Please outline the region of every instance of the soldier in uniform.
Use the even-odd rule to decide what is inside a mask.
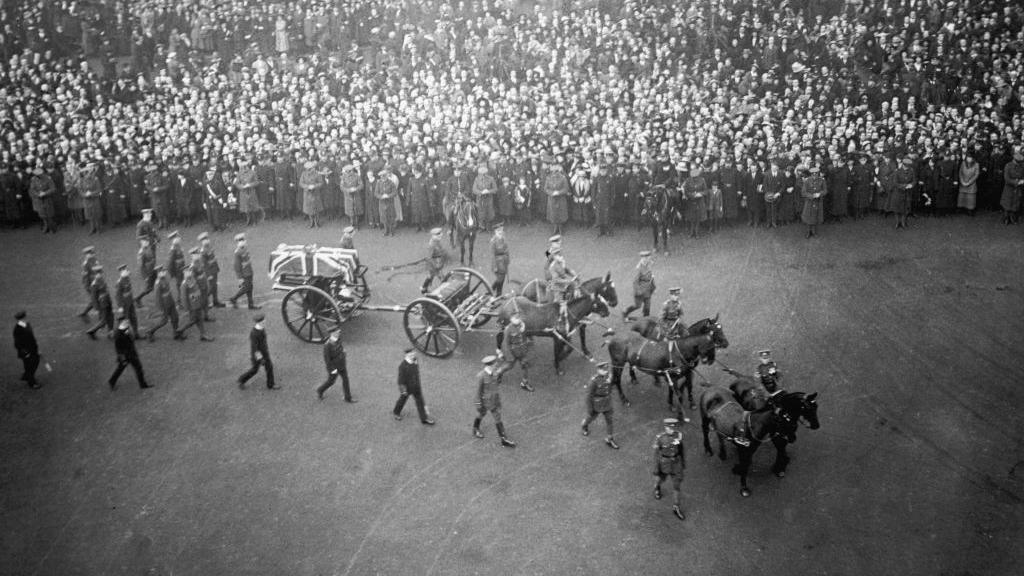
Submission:
[[[118,379],[126,367],[130,364],[134,371],[140,388],[144,389],[152,387],[146,381],[140,359],[134,344],[134,332],[129,332],[130,320],[125,317],[120,317],[118,329],[114,336],[114,341],[117,358],[117,367],[107,382],[111,390],[115,389]]]
[[[679,420],[672,418],[663,419],[664,431],[657,436],[653,447],[655,463],[653,474],[659,478],[654,490],[655,499],[661,499],[662,495],[661,486],[667,476],[672,476],[672,482],[674,494],[673,507],[674,514],[681,520],[685,520],[685,516],[680,507],[680,488],[685,467],[685,452],[682,440],[682,434],[678,429]]]
[[[686,330],[683,320],[683,313],[679,297],[681,289],[677,287],[669,290],[670,297],[663,304],[660,320],[663,333],[666,339],[675,339],[685,334]]]
[[[589,436],[589,426],[600,414],[604,415],[607,428],[606,444],[613,449],[620,449],[614,440],[612,391],[612,385],[608,370],[609,364],[606,362],[602,362],[597,365],[597,374],[593,376],[587,386],[587,401],[588,415],[582,422],[581,428],[584,436]]]
[[[810,175],[804,180],[802,194],[804,201],[801,219],[808,227],[806,238],[816,236],[817,227],[824,221],[824,203],[822,198],[827,194],[825,182],[821,176],[818,166],[813,166],[809,169]]]
[[[639,252],[640,260],[636,267],[636,273],[633,283],[633,288],[634,304],[626,308],[623,313],[623,318],[625,322],[630,320],[629,314],[636,310],[641,309],[644,317],[650,316],[651,297],[656,288],[652,269],[653,264],[652,259],[652,253],[649,249]]]
[[[565,264],[565,260],[560,247],[551,249],[552,258],[548,268],[549,275],[548,286],[551,301],[560,303],[560,320],[567,325],[567,300],[575,294],[577,275]]]
[[[89,298],[87,306],[79,315],[83,320],[87,320],[89,312],[96,307],[92,292],[92,284],[94,276],[93,269],[99,265],[98,261],[95,255],[95,250],[94,246],[86,246],[82,251],[84,255],[84,259],[82,265],[82,281],[84,289]]]
[[[770,350],[762,350],[757,352],[760,362],[757,367],[754,375],[756,380],[771,394],[775,394],[778,390],[778,386],[782,376],[778,369],[776,364],[772,358]]]
[[[434,425],[435,421],[429,415],[426,408],[422,392],[419,369],[416,359],[416,352],[414,348],[407,348],[404,352],[404,357],[399,366],[398,375],[398,383],[400,395],[393,409],[393,416],[396,421],[403,420],[402,412],[409,396],[413,397],[416,404],[421,423],[427,425]]]
[[[32,200],[32,204],[43,223],[43,234],[50,233],[55,234],[57,230],[56,217],[55,195],[57,190],[54,181],[50,175],[46,173],[42,164],[37,163],[29,184],[29,195]]]
[[[97,324],[87,330],[87,334],[90,338],[95,339],[95,333],[101,328],[107,326],[108,337],[112,337],[112,333],[114,329],[114,318],[112,302],[109,291],[103,272],[103,267],[100,265],[95,265],[92,269],[92,281],[90,287],[93,306],[97,309],[99,317]]]
[[[421,293],[426,293],[429,289],[432,283],[435,278],[440,278],[444,268],[446,267],[449,261],[449,254],[443,243],[443,228],[435,228],[431,230],[431,236],[428,246],[428,255],[426,259],[426,264],[428,276],[421,285]]]
[[[122,264],[118,268],[120,274],[115,287],[115,300],[119,310],[119,316],[127,318],[131,326],[133,335],[138,333],[138,321],[134,296],[130,278],[130,271],[127,264]]]
[[[147,338],[152,343],[155,339],[155,333],[170,321],[175,341],[184,338],[179,330],[179,317],[175,297],[166,267],[158,265],[155,270],[157,277],[155,290],[158,310],[161,314],[160,321],[147,331]]]
[[[480,429],[480,425],[484,416],[490,411],[494,419],[497,431],[501,440],[501,446],[514,448],[517,444],[506,436],[501,416],[501,402],[499,389],[501,381],[499,375],[495,369],[496,356],[491,355],[483,358],[484,367],[477,375],[478,388],[477,399],[477,406],[478,414],[473,424],[473,433],[478,438],[485,438]]]
[[[202,316],[204,321],[210,321],[209,310],[209,296],[208,292],[209,286],[206,274],[206,269],[202,259],[201,249],[198,247],[193,247],[189,252],[191,259],[191,263],[187,269],[191,274],[197,285],[198,289],[198,293],[201,299]],[[191,306],[187,304],[185,306],[191,310]]]
[[[495,279],[492,285],[492,289],[495,295],[501,295],[508,272],[510,259],[509,250],[505,235],[504,227],[504,223],[499,223],[494,226],[492,238],[491,236],[490,243],[492,251],[492,270],[495,275]]]
[[[610,172],[610,166],[607,162],[599,165],[599,171],[597,177],[593,180],[594,208],[595,225],[599,228],[598,237],[602,236],[611,235],[611,213],[614,196],[613,187],[614,183],[614,179]]]
[[[194,325],[198,327],[200,334],[200,340],[206,342],[213,341],[212,337],[207,336],[205,329],[206,300],[203,287],[204,280],[196,279],[196,265],[194,264],[184,270],[184,280],[181,287],[184,302],[189,314],[189,322],[176,333],[176,339],[184,340],[187,329]],[[193,255],[198,254],[198,250],[193,248]]]
[[[250,352],[251,368],[241,375],[237,381],[240,389],[245,389],[246,382],[256,374],[262,365],[266,375],[266,384],[268,389],[276,389],[281,387],[275,384],[273,365],[269,353],[266,332],[264,324],[265,317],[262,312],[257,312],[253,318],[254,325],[250,332]]]
[[[353,226],[347,226],[343,231],[339,244],[340,248],[352,250],[355,250],[354,239],[354,235],[357,229]]]
[[[181,240],[180,235],[176,230],[167,235],[171,242],[166,266],[167,274],[174,283],[177,296],[177,302],[179,306],[183,306],[183,301],[181,289],[182,283],[184,279],[184,272],[186,265],[185,253],[181,245]]]
[[[85,217],[90,225],[90,235],[98,233],[102,224],[103,212],[102,197],[103,193],[96,162],[88,162],[79,182],[79,188],[82,199]]]
[[[218,275],[220,270],[212,244],[208,233],[204,232],[197,237],[201,244],[202,258],[208,286],[207,292],[211,300],[213,307],[222,308],[227,306],[219,300],[218,293]]]
[[[529,361],[528,356],[533,348],[533,338],[526,333],[525,325],[518,310],[512,313],[509,323],[503,330],[500,357],[503,362],[497,371],[500,377],[512,369],[518,361],[523,373],[523,377],[519,386],[530,393],[535,390],[529,383]]]
[[[139,262],[140,275],[143,279],[145,283],[145,288],[135,299],[136,304],[141,307],[143,297],[153,292],[157,278],[155,256],[155,249],[150,245],[148,237],[140,240],[140,248],[137,254],[138,264]]]
[[[352,403],[358,402],[351,396],[347,366],[346,354],[340,338],[342,332],[338,326],[331,331],[328,341],[324,343],[323,353],[325,364],[328,374],[327,380],[316,388],[317,400],[323,400],[323,396],[327,389],[334,385],[340,375],[342,383],[343,393],[345,402]]]
[[[545,267],[545,280],[550,280],[547,276],[547,268],[550,264],[552,259],[553,253],[552,251],[556,248],[561,248],[562,235],[556,234],[548,238],[548,245],[545,251],[545,256],[546,260]]]
[[[167,171],[160,172],[153,161],[146,166],[146,173],[144,181],[146,190],[150,200],[151,211],[155,210],[159,220],[159,226],[162,230],[170,219],[169,200],[168,196],[170,188],[170,184]]]
[[[244,295],[247,299],[248,309],[254,310],[262,307],[253,303],[253,279],[254,275],[249,252],[246,245],[246,238],[244,234],[240,233],[235,236],[237,246],[234,252],[234,271],[239,281],[239,289],[237,293],[228,300],[233,308],[237,308],[237,300]]]
[[[159,240],[156,230],[152,220],[153,209],[142,209],[142,217],[136,226],[136,236],[139,241],[143,238],[149,239],[151,247],[155,248]]]
[[[895,175],[895,185],[890,195],[887,208],[897,216],[896,229],[908,227],[907,217],[912,209],[914,191],[917,180],[917,172],[914,167],[915,161],[910,157],[905,157]]]

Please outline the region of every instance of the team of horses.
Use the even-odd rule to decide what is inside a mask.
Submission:
[[[750,496],[747,479],[753,455],[762,443],[771,442],[776,448],[776,458],[770,470],[779,477],[784,477],[789,460],[786,447],[795,442],[798,426],[818,429],[817,393],[779,391],[771,395],[751,376],[738,376],[727,386],[710,385],[705,381],[697,403],[693,396],[693,378],[699,364],[710,365],[716,363],[716,351],[730,346],[720,319],[718,314],[666,335],[657,319],[645,318],[634,322],[628,330],[618,333],[613,330],[606,330],[604,344],[608,349],[613,387],[617,390],[624,405],[630,405],[621,383],[623,370],[628,369],[632,384],[637,384],[637,372],[651,376],[655,386],[667,385],[669,407],[681,421],[690,421],[685,412],[699,410],[706,455],[713,455],[709,435],[717,434],[720,458],[726,460],[726,443],[732,443],[737,450],[738,462],[732,469],[740,478],[740,491],[743,496]],[[543,283],[533,279],[501,305],[498,315],[497,348],[502,348],[502,330],[516,312],[522,317],[527,335],[552,338],[554,347],[554,366],[559,375],[564,374],[562,363],[575,348],[572,342],[575,334],[579,334],[579,351],[590,360],[591,354],[587,344],[586,330],[591,314],[605,319],[619,302],[614,283],[609,273],[582,282],[568,300],[563,314],[558,302],[547,301]]]

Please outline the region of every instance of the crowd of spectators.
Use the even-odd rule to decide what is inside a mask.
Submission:
[[[897,168],[903,162],[916,173],[910,211],[997,208],[1019,211],[1019,185],[1004,182],[1004,171],[1024,142],[1024,6],[1001,0],[623,0],[619,1],[435,0],[43,0],[0,3],[0,218],[8,225],[41,219],[51,231],[68,219],[117,224],[152,206],[161,221],[182,220],[215,208],[286,217],[298,214],[361,217],[371,225],[394,216],[420,227],[437,221],[454,179],[471,190],[475,173],[491,175],[494,218],[552,217],[543,182],[548,171],[559,167],[569,176],[571,218],[589,224],[593,202],[612,204],[612,219],[639,219],[643,192],[654,182],[680,185],[692,170],[700,170],[721,201],[700,204],[703,217],[763,223],[768,214],[760,179],[777,168],[799,183],[803,171],[821,170],[829,192],[825,213],[836,218],[892,208]],[[772,211],[783,223],[800,214],[799,191],[789,185]],[[397,183],[396,210],[384,210],[377,183],[386,170]],[[303,183],[307,171],[321,178],[320,197],[311,200]],[[601,172],[613,179],[608,198],[598,198],[593,183]],[[1017,202],[1005,207],[1004,187],[1017,189]],[[360,185],[356,191],[342,183],[354,175]]]

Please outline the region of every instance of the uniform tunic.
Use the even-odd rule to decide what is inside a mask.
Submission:
[[[704,221],[707,215],[706,196],[707,188],[707,184],[705,180],[702,176],[691,176],[684,181],[684,192],[686,200],[685,216],[685,220],[690,223],[698,223]]]
[[[447,266],[449,259],[449,255],[440,238],[432,237],[429,242],[428,247],[428,256],[426,261],[427,271],[431,276],[440,276],[443,270]]]
[[[53,180],[49,175],[45,174],[34,175],[31,180],[29,189],[29,193],[32,199],[33,206],[39,217],[45,220],[54,219],[56,212],[54,195],[56,191],[56,186]]]
[[[102,193],[102,187],[98,174],[93,170],[83,175],[79,182],[79,191],[81,195],[86,220],[98,225],[102,220],[103,216]]]
[[[887,207],[889,211],[899,215],[904,215],[909,213],[911,208],[911,199],[915,185],[917,180],[914,168],[903,165],[897,170],[895,178],[897,184],[890,195]]]
[[[361,176],[354,170],[348,172],[343,173],[340,179],[340,187],[342,192],[345,214],[351,217],[356,217],[364,214],[363,183]]]
[[[493,236],[490,241],[493,256],[492,261],[492,272],[496,275],[502,277],[507,276],[510,260],[510,256],[507,241],[504,237]]]
[[[650,264],[641,261],[636,267],[636,274],[634,278],[633,285],[634,298],[640,300],[649,300],[656,288],[652,270]]]
[[[500,384],[499,376],[497,371],[488,372],[487,370],[482,370],[477,374],[478,392],[478,411],[481,416],[485,414],[489,411],[494,415],[496,420],[500,420],[501,401],[499,388]]]
[[[663,432],[657,436],[654,444],[655,454],[655,465],[653,475],[660,477],[671,475],[681,478],[685,467],[685,452],[682,440],[682,433],[677,430],[671,433]]]
[[[769,362],[758,364],[756,371],[756,375],[764,388],[770,393],[774,393],[777,389],[778,381],[781,376],[774,361],[767,361]]]

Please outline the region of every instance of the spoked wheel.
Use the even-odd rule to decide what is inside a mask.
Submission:
[[[495,295],[490,284],[482,274],[474,269],[465,267],[457,267],[448,272],[443,279],[446,281],[452,276],[458,274],[465,275],[467,282],[467,299],[471,297],[484,298],[488,301]],[[476,317],[472,324],[472,328],[478,328],[486,323],[490,319],[490,315],[482,314]]]
[[[430,298],[423,297],[412,301],[406,308],[404,314],[404,325],[407,336],[414,347],[426,355],[437,358],[445,358],[451,355],[457,349],[461,336],[461,329],[453,313],[442,303]]]
[[[327,292],[313,286],[298,286],[287,293],[282,302],[282,317],[291,332],[304,341],[314,343],[322,343],[326,341],[332,331],[342,323],[343,317],[337,305]]]

